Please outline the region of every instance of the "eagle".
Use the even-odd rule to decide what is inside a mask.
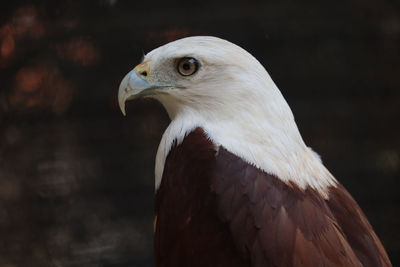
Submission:
[[[146,54],[141,62],[123,78],[118,91],[119,106],[125,116],[125,102],[138,97],[156,99],[164,106],[171,120],[163,135],[157,151],[155,166],[155,195],[154,242],[156,267],[181,267],[214,266],[218,267],[317,266],[391,266],[387,253],[361,209],[352,197],[324,166],[319,156],[305,144],[296,125],[291,109],[268,73],[256,58],[242,48],[228,41],[216,37],[202,36],[193,36],[170,42]]]

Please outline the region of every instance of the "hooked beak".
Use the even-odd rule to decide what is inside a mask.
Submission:
[[[119,106],[124,116],[126,115],[125,106],[126,101],[140,97],[154,95],[159,88],[165,87],[169,87],[168,85],[160,84],[151,84],[146,80],[138,75],[138,73],[142,73],[145,70],[149,75],[150,73],[149,66],[149,62],[144,62],[140,64],[127,74],[123,79],[119,87],[118,98]]]

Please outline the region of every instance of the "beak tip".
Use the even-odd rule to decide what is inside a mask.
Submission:
[[[119,107],[124,117],[125,116],[126,116],[125,104],[123,100],[122,103],[120,100]]]
[[[119,85],[118,97],[119,107],[124,117],[125,115],[126,117],[125,102],[129,96],[128,94],[127,96],[127,89],[129,85],[129,81],[132,71],[125,75],[125,76],[121,82],[120,87]]]

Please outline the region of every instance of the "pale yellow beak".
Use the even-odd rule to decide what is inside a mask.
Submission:
[[[126,101],[139,97],[152,95],[155,93],[156,89],[164,87],[168,87],[168,85],[160,84],[151,84],[146,80],[150,75],[150,65],[148,61],[142,63],[137,66],[124,77],[119,87],[118,98],[119,106],[124,116],[126,115],[125,106]]]

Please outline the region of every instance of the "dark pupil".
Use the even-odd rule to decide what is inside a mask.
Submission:
[[[189,70],[190,68],[190,64],[188,63],[184,63],[182,67],[183,67],[184,70]]]

